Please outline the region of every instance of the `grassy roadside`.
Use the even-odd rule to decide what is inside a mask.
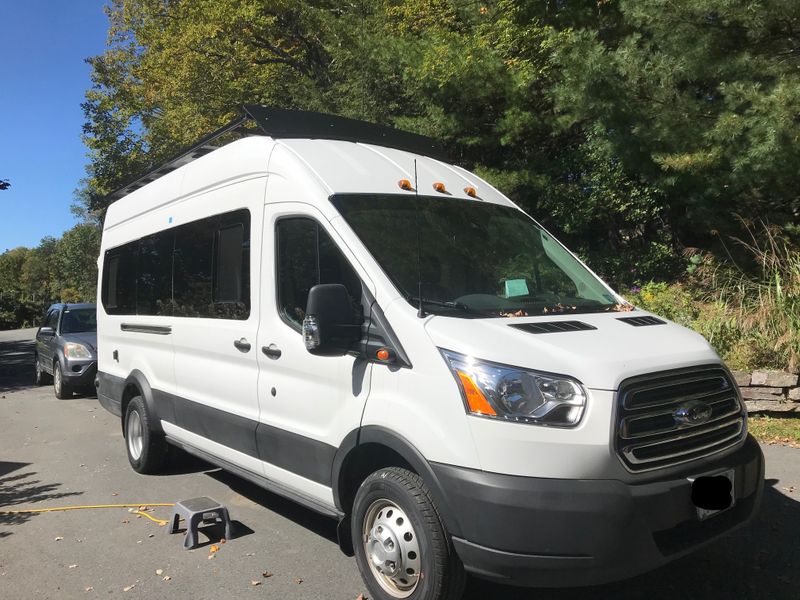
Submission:
[[[748,427],[753,436],[761,442],[771,444],[780,444],[800,448],[800,414],[771,413],[765,414],[751,415],[748,420]]]

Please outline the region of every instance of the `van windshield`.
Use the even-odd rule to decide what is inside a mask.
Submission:
[[[608,289],[563,247],[524,213],[515,208],[480,201],[426,196],[353,194],[332,196],[331,201],[399,290],[414,307],[418,306],[421,297],[425,312],[463,317],[531,316],[555,313],[579,313],[627,310]],[[420,255],[418,268],[418,239]]]

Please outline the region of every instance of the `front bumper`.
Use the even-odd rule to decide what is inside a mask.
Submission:
[[[549,587],[568,587],[599,584],[630,577],[653,569],[685,554],[749,521],[757,511],[763,493],[764,459],[757,442],[749,436],[741,448],[718,459],[711,458],[688,465],[682,474],[633,486],[617,480],[573,480],[543,479],[503,475],[439,464],[432,464],[462,535],[453,539],[454,548],[468,570],[478,576],[510,584]],[[685,478],[718,473],[735,468],[735,506],[704,521],[699,520],[691,498],[691,483]]]
[[[94,380],[97,373],[97,363],[96,359],[65,359],[62,371],[63,378],[65,383],[72,387],[94,387]]]

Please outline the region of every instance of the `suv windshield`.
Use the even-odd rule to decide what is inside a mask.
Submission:
[[[93,332],[97,330],[96,313],[96,309],[92,308],[83,308],[81,309],[68,309],[64,311],[61,324],[61,334],[89,332]]]
[[[611,292],[561,245],[524,213],[515,208],[485,202],[439,197],[395,195],[358,195],[333,195],[332,202],[411,305],[418,306],[420,295],[426,311],[464,317],[523,316],[556,313],[578,313],[625,310]],[[420,243],[420,257],[418,269],[418,238]]]

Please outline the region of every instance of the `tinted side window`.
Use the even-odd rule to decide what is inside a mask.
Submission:
[[[57,309],[53,309],[47,314],[43,323],[42,327],[50,327],[54,329],[56,328],[57,324],[59,311]]]
[[[299,328],[305,315],[309,291],[315,285],[322,283],[340,283],[345,285],[349,291],[354,310],[357,314],[361,314],[361,284],[357,275],[329,236],[315,221],[305,218],[287,218],[279,221],[276,226],[277,250],[278,303],[281,316],[291,324]]]
[[[104,264],[101,299],[108,314],[136,314],[136,284],[138,240],[106,252]]]
[[[172,259],[174,234],[171,230],[141,239],[139,243],[138,270],[136,290],[137,294],[137,315],[172,315]]]
[[[248,210],[239,210],[179,226],[175,230],[174,269],[173,289],[174,311],[175,316],[241,319],[247,319],[250,311],[249,257],[250,253],[250,218]]]

